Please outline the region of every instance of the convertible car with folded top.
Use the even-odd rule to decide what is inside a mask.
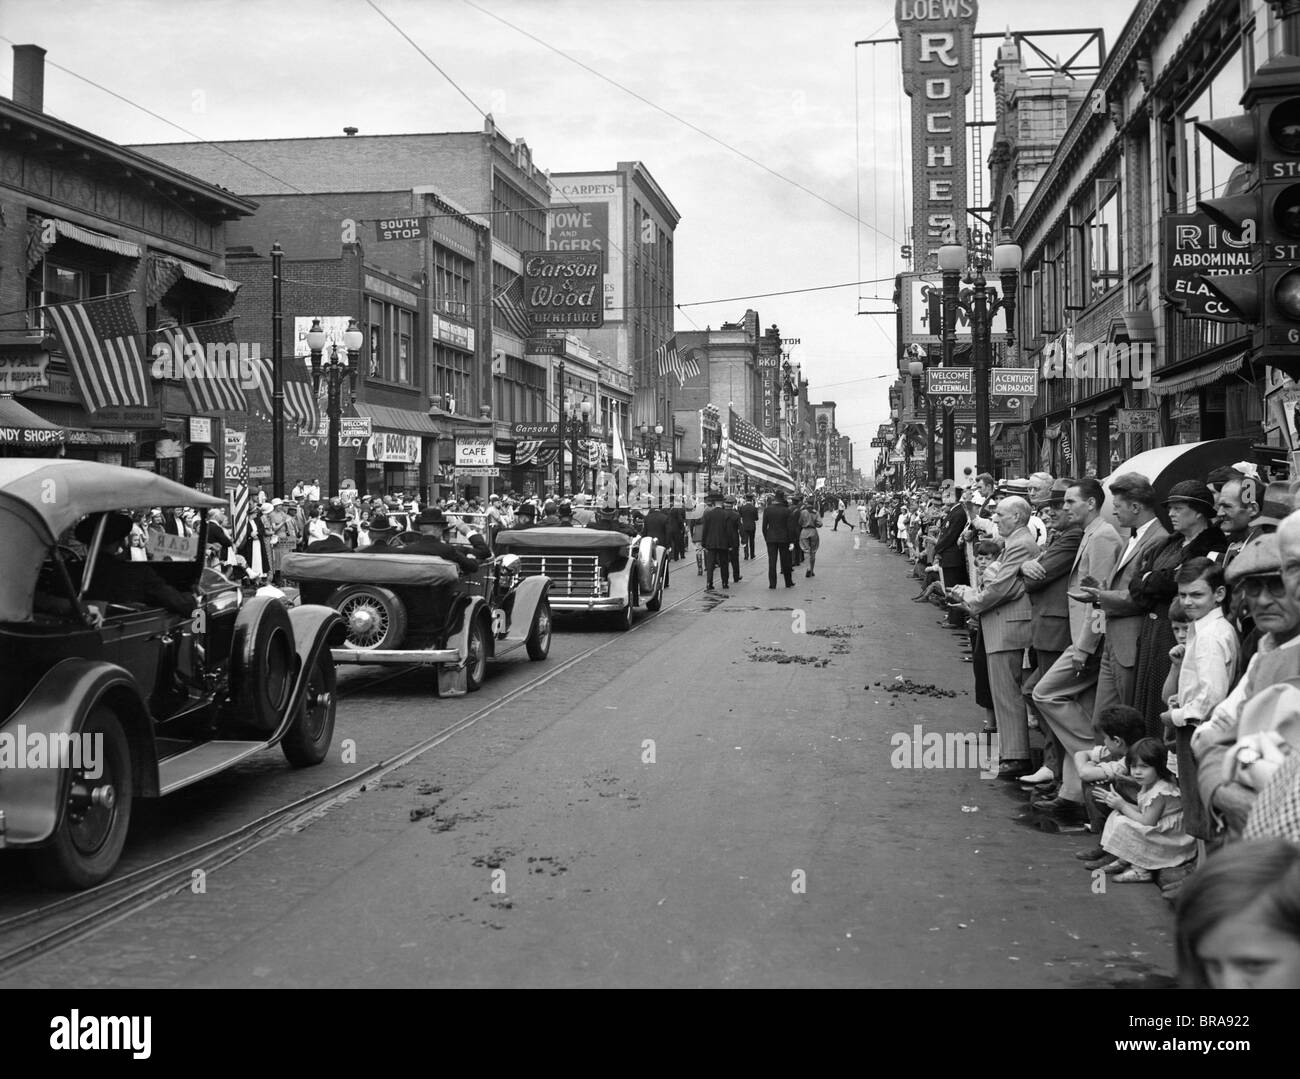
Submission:
[[[276,598],[243,596],[237,585],[205,566],[204,526],[195,537],[160,536],[159,561],[131,562],[125,542],[132,522],[124,511],[154,507],[217,507],[226,503],[143,470],[64,459],[0,459],[0,549],[6,553],[0,580],[0,849],[33,851],[39,873],[53,885],[83,889],[109,877],[120,858],[135,798],[166,796],[277,744],[294,766],[318,764],[329,751],[335,721],[335,671],[329,641],[344,630],[339,614],[324,605],[288,608]]]
[[[534,662],[548,657],[551,639],[550,580],[544,576],[523,577],[518,558],[487,556],[473,573],[463,572],[456,563],[436,555],[407,553],[399,549],[380,553],[366,549],[343,553],[291,553],[284,557],[283,574],[297,583],[302,601],[323,604],[336,610],[344,620],[347,635],[333,651],[335,663],[434,666],[438,696],[454,696],[478,690],[485,680],[487,663],[523,649]],[[469,553],[484,554],[488,549],[476,535],[472,545],[464,533],[453,533],[449,541]]]
[[[669,580],[669,552],[651,537],[632,537],[619,531],[570,527],[543,527],[498,532],[495,542],[497,551],[517,556],[524,579],[543,574],[550,580],[551,604],[557,612],[608,612],[621,630],[631,629],[636,607],[643,605],[647,611],[659,611]]]

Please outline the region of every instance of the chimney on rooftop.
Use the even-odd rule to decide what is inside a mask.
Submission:
[[[46,51],[35,44],[13,45],[14,67],[12,99],[14,103],[37,112],[43,112],[44,62]]]
[[[345,136],[352,137],[356,135],[359,129],[354,126],[348,126],[343,129]]]

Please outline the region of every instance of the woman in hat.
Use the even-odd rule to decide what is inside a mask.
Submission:
[[[1149,550],[1139,561],[1130,586],[1130,597],[1139,608],[1148,613],[1139,635],[1134,680],[1134,699],[1132,703],[1145,717],[1149,737],[1163,737],[1161,714],[1166,708],[1162,690],[1170,668],[1169,652],[1175,643],[1168,618],[1169,606],[1177,597],[1176,575],[1180,566],[1190,559],[1200,557],[1219,558],[1226,548],[1226,539],[1214,522],[1216,511],[1213,495],[1206,485],[1194,479],[1174,484],[1164,502],[1173,532],[1164,543]]]

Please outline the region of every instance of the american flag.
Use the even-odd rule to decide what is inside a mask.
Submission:
[[[186,346],[196,345],[203,349],[204,363],[200,365],[186,365],[181,368],[184,373],[183,381],[188,399],[196,414],[226,411],[248,411],[248,401],[242,381],[237,346],[234,341],[233,318],[176,327],[168,332],[174,356],[184,361]],[[208,344],[223,346],[222,350],[214,355],[215,363],[208,365]]]
[[[291,423],[314,434],[320,425],[318,402],[304,371],[303,377],[291,377],[287,370],[282,381],[284,397],[284,417]],[[270,419],[273,415],[271,358],[259,356],[252,361],[257,378],[257,395],[253,403],[253,410]]]
[[[523,298],[522,279],[514,275],[508,283],[496,291],[494,298],[495,307],[510,330],[518,336],[525,339],[531,334],[531,320],[524,306]]]
[[[729,466],[747,474],[757,481],[765,482],[784,490],[794,490],[794,484],[791,475],[767,446],[757,428],[742,419],[731,410],[726,444],[726,461]]]
[[[75,383],[90,414],[108,407],[149,406],[151,396],[138,329],[127,292],[117,295],[78,302],[48,306],[45,310],[59,338]]]
[[[679,386],[683,386],[687,379],[700,375],[701,369],[697,360],[697,350],[689,350],[684,361],[675,347],[675,336],[657,349],[654,354],[654,364],[656,372],[659,376],[664,377],[671,373],[677,377]]]
[[[246,441],[240,448],[239,470],[237,484],[231,498],[231,521],[232,555],[241,547],[247,537],[250,524],[250,492],[247,447]]]

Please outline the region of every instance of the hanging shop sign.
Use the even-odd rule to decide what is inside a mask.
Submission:
[[[478,468],[490,467],[494,460],[495,449],[493,437],[491,433],[480,435],[458,435],[455,440],[455,466],[459,469],[463,467]]]
[[[47,372],[49,363],[49,354],[42,352],[35,354],[19,354],[0,356],[0,394],[18,394],[30,390],[48,387],[49,381]]]
[[[188,417],[188,442],[193,443],[210,444],[212,440],[212,420],[208,417]]]
[[[943,291],[942,275],[937,273],[902,275],[901,303],[904,344],[941,344],[943,325],[942,303]],[[954,341],[960,345],[970,345],[973,341],[973,330],[970,314],[958,307],[954,328]],[[990,341],[997,343],[1007,341],[1006,313],[1000,311],[991,317]],[[996,284],[990,281],[985,287],[990,308],[1000,293]],[[973,289],[962,286],[957,294],[963,303],[973,303]]]
[[[1038,370],[1034,368],[995,368],[990,371],[990,395],[995,396],[1007,396],[1021,398],[1035,398],[1038,394]]]
[[[425,219],[420,217],[408,217],[410,218],[382,219],[376,221],[377,238],[381,242],[424,238],[427,234]]]
[[[1164,298],[1191,318],[1215,321],[1239,321],[1213,293],[1199,277],[1249,273],[1251,269],[1253,243],[1246,232],[1223,229],[1203,213],[1163,215],[1161,221],[1161,290]]]
[[[1159,420],[1159,409],[1121,409],[1116,412],[1116,431],[1121,434],[1152,433],[1158,433],[1160,429]]]
[[[927,368],[925,372],[925,395],[939,397],[969,395],[974,393],[973,367],[950,367],[948,368]]]
[[[470,352],[474,351],[474,332],[472,328],[434,314],[431,318],[431,333],[434,341],[449,345]]]
[[[896,0],[896,22],[899,32],[904,91],[912,101],[913,195],[913,242],[916,267],[922,271],[935,269],[937,248],[947,242],[964,242],[967,205],[966,97],[972,86],[973,60],[973,34],[978,12],[977,0]]]
[[[525,308],[535,329],[581,328],[600,328],[604,322],[604,309],[601,302],[603,277],[602,252],[532,251],[523,254],[523,280]]]
[[[517,440],[556,439],[559,435],[559,421],[539,421],[537,422],[516,422],[511,425],[511,437]]]
[[[401,434],[393,432],[377,432],[372,435],[367,444],[366,459],[372,462],[418,464],[421,460],[421,438],[417,436]]]

